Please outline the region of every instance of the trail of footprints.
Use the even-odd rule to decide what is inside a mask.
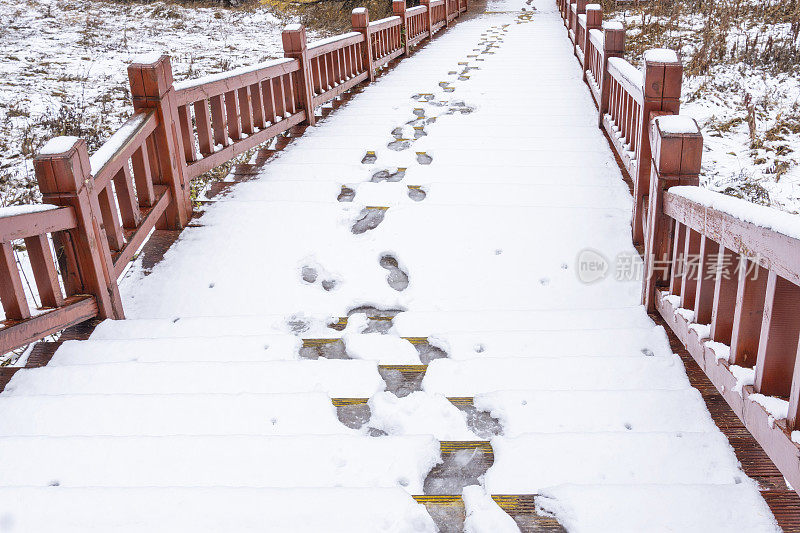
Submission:
[[[471,442],[441,442],[443,462],[430,471],[424,482],[424,496],[414,497],[421,503],[425,503],[441,532],[463,531],[464,509],[457,499],[464,487],[481,483],[482,477],[495,460],[488,440]],[[411,97],[422,105],[412,110],[413,118],[391,131],[392,140],[386,145],[391,151],[410,152],[416,141],[429,135],[425,126],[435,123],[441,116],[473,113],[475,108],[460,100],[438,100],[434,93],[418,93]],[[422,390],[422,383],[428,364],[435,359],[448,358],[449,354],[427,338],[405,338],[416,350],[422,365],[379,365],[379,372],[386,384],[386,392],[401,398]],[[468,55],[467,60],[458,63],[459,68],[448,73],[455,81],[440,81],[439,86],[443,93],[456,92],[456,83],[469,81],[471,71],[481,69],[476,63],[484,60],[501,46],[510,23],[489,28],[482,36],[473,54]],[[334,398],[333,402],[339,419],[347,427],[359,430],[370,436],[379,437],[387,435],[387,428],[376,427],[368,398]],[[360,306],[350,310],[347,315],[328,325],[333,330],[343,331],[354,314],[363,314],[367,317],[366,324],[360,333],[392,334],[392,319],[406,309],[381,309],[369,306]],[[488,439],[503,432],[502,424],[488,412],[477,409],[470,398],[447,398],[462,413],[470,430],[481,439]],[[342,338],[314,339],[305,338],[298,354],[302,359],[352,359]],[[378,265],[387,271],[387,285],[397,291],[404,291],[410,284],[409,274],[395,255],[386,252],[378,259]],[[363,234],[378,227],[387,215],[388,207],[368,206],[361,210],[350,231],[355,235]],[[403,181],[409,171],[408,167],[388,168],[376,167],[369,180],[374,183]],[[319,282],[326,291],[336,287],[336,280],[312,266],[305,266],[300,274],[306,283]],[[422,185],[407,185],[408,197],[416,202],[423,202],[428,194]],[[336,201],[353,202],[357,195],[357,188],[343,184]],[[434,158],[425,151],[414,151],[410,158],[420,165],[431,165]],[[522,515],[511,513],[520,526],[524,520],[535,520],[534,528],[525,530],[537,530],[542,524],[527,511]],[[367,151],[360,162],[364,165],[378,166],[379,160],[375,151]],[[516,510],[522,506],[531,507],[533,502],[504,502],[504,508]],[[531,22],[533,12],[523,9],[515,23]],[[299,336],[308,326],[299,319],[296,331]],[[549,530],[564,531],[556,521]],[[443,504],[447,498],[455,498],[452,502]],[[475,352],[483,352],[483,346]],[[430,109],[438,113],[429,114]]]

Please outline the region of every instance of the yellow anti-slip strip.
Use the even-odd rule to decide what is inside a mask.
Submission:
[[[427,369],[427,365],[378,365],[378,368],[382,370],[392,370],[409,373],[424,373]]]
[[[333,343],[343,340],[340,338],[335,337],[333,338],[303,338],[303,346],[306,347],[324,345]],[[429,343],[427,337],[401,337],[409,342],[414,345],[419,345]]]
[[[332,398],[331,400],[334,406],[338,407],[342,406],[357,405],[368,403],[369,398]],[[447,399],[456,406],[469,406],[473,404],[473,397],[453,397]]]
[[[446,453],[450,452],[450,453],[461,450],[481,448],[488,453],[492,453],[491,443],[488,441],[440,441],[440,447],[441,451]]]
[[[529,495],[491,495],[492,499],[506,512],[515,514],[523,512],[535,512],[535,499],[536,495],[531,494]],[[459,495],[414,495],[413,497],[416,502],[424,504],[441,505],[463,505],[463,498]]]

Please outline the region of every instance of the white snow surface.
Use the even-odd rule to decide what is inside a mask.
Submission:
[[[268,526],[275,531],[434,531],[432,520],[408,495],[423,493],[427,472],[441,460],[439,440],[478,440],[464,413],[445,398],[475,396],[474,405],[499,420],[502,432],[490,439],[495,461],[476,487],[464,488],[468,532],[516,530],[488,495],[541,493],[540,507],[553,513],[571,531],[775,531],[774,520],[690,383],[663,330],[653,324],[639,304],[640,282],[610,275],[590,285],[576,276],[578,255],[588,248],[607,258],[637,254],[630,240],[630,195],[596,120],[596,112],[553,1],[535,0],[530,23],[517,19],[524,0],[490,0],[486,14],[458,22],[294,142],[254,178],[212,203],[147,276],[136,262],[120,285],[128,320],[103,322],[88,341],[65,342],[46,368],[19,370],[0,397],[0,452],[11,459],[0,472],[0,515],[23,530],[106,531],[256,531]],[[420,390],[400,399],[387,390],[378,363],[421,364],[415,347],[402,337],[425,337],[448,356],[430,361]],[[388,434],[380,438],[340,423],[329,398],[368,398],[369,426]],[[344,339],[350,359],[300,359],[303,339]],[[355,235],[350,228],[367,206],[389,207],[378,227]],[[392,150],[393,130],[412,135],[422,113],[425,133],[404,150]],[[407,289],[397,290],[386,281],[400,275],[386,265],[391,256],[408,279]],[[371,307],[399,314],[377,334]],[[377,172],[406,169],[400,182],[369,182]],[[488,54],[473,50],[484,35],[503,37]],[[355,190],[353,202],[336,201],[343,184]],[[420,186],[427,196],[419,202],[409,199],[408,185]],[[347,329],[338,332],[327,325],[349,315]],[[368,150],[377,161],[361,163]]]
[[[705,207],[726,213],[744,222],[777,232],[795,239],[800,239],[800,216],[768,207],[759,205],[737,198],[729,196],[700,187],[686,186],[677,186],[669,189],[670,192],[699,204]]]
[[[686,134],[699,133],[699,127],[694,119],[685,115],[664,115],[656,118],[655,121],[658,125],[660,130],[665,133],[676,134]],[[655,50],[650,50],[645,53],[647,58],[648,52],[652,52]]]

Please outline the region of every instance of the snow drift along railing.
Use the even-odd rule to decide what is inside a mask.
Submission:
[[[643,302],[650,311],[661,315],[792,486],[800,488],[800,365],[797,358],[800,335],[800,220],[797,216],[697,187],[703,146],[701,133],[693,119],[681,116],[662,116],[651,121],[652,163],[646,238]]]
[[[367,79],[374,80],[376,70],[409,51],[411,47],[450,23],[467,9],[467,0],[435,0],[407,10],[405,0],[394,0],[392,17],[370,23],[367,9],[353,10],[353,32],[308,44],[302,25],[287,26],[282,35],[285,58],[175,84],[169,56],[146,57],[127,68],[135,113],[90,159],[85,142],[75,138],[55,138],[35,158],[34,165],[44,203],[60,207],[56,209],[36,207],[0,211],[0,296],[5,318],[0,324],[0,355],[89,318],[125,318],[116,281],[154,229],[182,229],[191,219],[190,180],[304,122],[312,126],[316,121],[316,109]],[[24,240],[28,253],[15,253],[14,244]],[[22,283],[29,271],[36,285]]]
[[[578,31],[570,34],[587,83],[598,110],[598,123],[608,134],[613,147],[634,182],[632,229],[634,243],[643,246],[644,270],[642,301],[649,313],[658,311],[793,487],[800,487],[800,301],[800,218],[698,187],[703,141],[695,120],[679,115],[682,68],[675,53],[667,49],[645,51],[643,71],[622,60],[625,32],[619,23],[604,23],[602,29],[589,28],[585,36],[578,17]],[[580,10],[579,4],[556,0],[567,29],[575,28],[571,21]],[[599,6],[587,5],[586,25],[600,23]]]

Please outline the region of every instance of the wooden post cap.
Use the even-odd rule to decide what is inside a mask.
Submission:
[[[91,175],[91,171],[87,147],[85,140],[75,137],[62,136],[51,139],[46,143],[35,157],[33,163],[40,190],[43,195],[63,193],[74,193],[82,189]]]
[[[363,7],[353,9],[351,18],[352,24],[353,29],[364,29],[368,27],[369,23],[369,16],[368,9]]]
[[[296,52],[301,52],[305,50],[307,46],[306,34],[305,27],[301,24],[290,24],[285,27],[282,33],[282,42],[285,53]]]
[[[170,55],[156,53],[136,57],[128,67],[128,74],[132,94],[134,98],[143,96],[160,98],[173,86],[173,78]]]
[[[646,83],[644,88],[646,95],[658,98],[680,100],[683,68],[676,52],[670,49],[661,48],[644,51],[645,75],[646,79],[650,79],[653,83]],[[654,74],[648,77],[649,72]]]
[[[696,121],[691,117],[684,115],[663,115],[652,119],[650,126],[650,135],[653,163],[660,175],[684,175],[699,174],[701,167],[701,163],[703,144],[703,138]]]
[[[625,30],[623,25],[617,21],[607,21],[602,23],[602,28],[604,35],[604,46],[605,50],[613,52],[620,52],[624,51]]]
[[[405,13],[406,9],[406,0],[393,0],[392,5],[393,15],[401,15]]]
[[[602,21],[602,7],[598,4],[587,4],[586,9],[587,27],[597,28],[601,25]]]

